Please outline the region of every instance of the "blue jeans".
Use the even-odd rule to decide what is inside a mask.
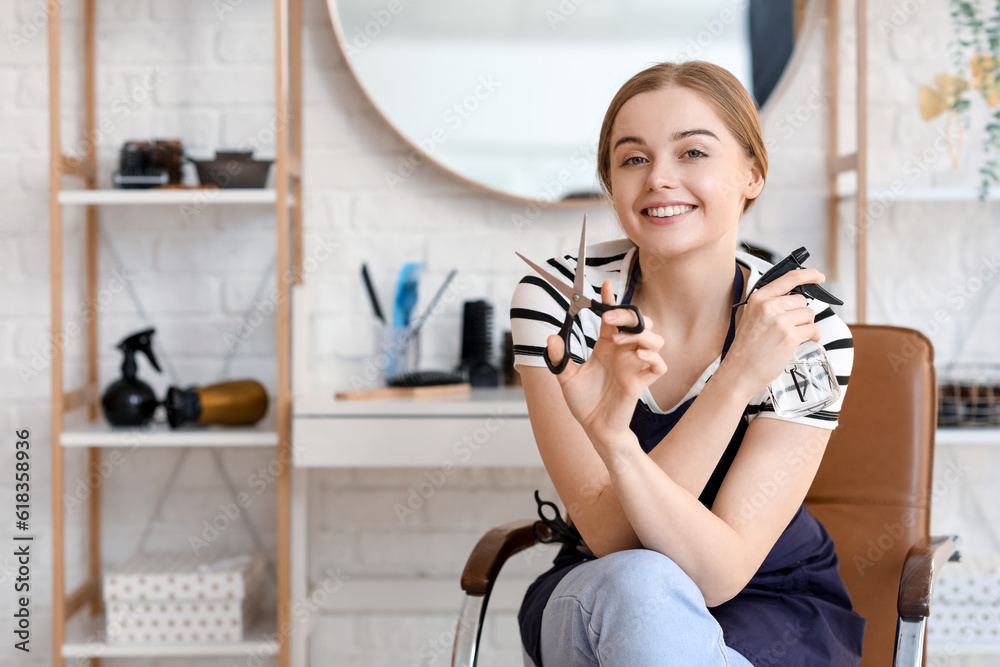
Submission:
[[[658,552],[644,549],[632,549],[614,553],[577,565],[558,583],[544,609],[541,630],[541,656],[544,667],[608,666],[649,667],[671,665],[687,667],[753,667],[745,657],[724,644],[722,628],[708,610],[701,591],[689,576],[670,558]]]

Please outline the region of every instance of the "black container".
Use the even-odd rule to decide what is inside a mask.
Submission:
[[[242,151],[216,151],[216,158],[209,160],[201,160],[189,159],[196,167],[200,183],[204,185],[215,186],[221,189],[244,188],[261,188],[265,187],[273,160],[252,160],[252,152]]]
[[[103,394],[101,404],[104,417],[113,426],[139,426],[151,420],[159,403],[152,388],[146,383],[136,377],[137,365],[135,359],[135,352],[143,352],[157,371],[161,370],[151,349],[152,337],[155,330],[151,328],[131,335],[122,340],[117,347],[123,352],[122,377],[109,385]]]

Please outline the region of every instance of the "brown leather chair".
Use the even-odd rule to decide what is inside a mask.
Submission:
[[[959,560],[956,536],[930,537],[930,523],[934,440],[937,418],[936,385],[932,343],[921,333],[904,327],[850,324],[854,342],[855,360],[838,427],[831,435],[822,464],[804,502],[832,535],[840,561],[840,573],[850,592],[855,610],[867,620],[861,667],[916,666],[924,665],[925,625],[930,612],[933,585],[940,567],[948,560]],[[460,582],[466,594],[454,643],[452,667],[475,667],[480,633],[490,591],[506,559],[536,543],[532,520],[521,520],[492,529],[478,543],[469,558]]]

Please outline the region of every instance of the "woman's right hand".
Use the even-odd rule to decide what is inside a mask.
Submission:
[[[731,346],[722,364],[727,367],[732,379],[741,385],[748,399],[761,391],[781,375],[799,346],[807,340],[819,341],[821,337],[820,327],[815,323],[815,312],[807,305],[808,299],[802,294],[788,294],[796,286],[807,283],[823,283],[826,277],[817,269],[804,268],[793,270],[751,293],[745,306]]]

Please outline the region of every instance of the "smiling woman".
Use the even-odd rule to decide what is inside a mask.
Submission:
[[[853,608],[829,534],[803,503],[841,409],[853,363],[851,330],[830,308],[791,290],[826,278],[814,269],[794,269],[769,282],[760,280],[772,264],[736,249],[738,222],[765,186],[767,156],[753,99],[734,75],[717,65],[698,60],[655,65],[633,76],[612,99],[599,136],[598,172],[627,238],[585,248],[583,296],[602,303],[638,305],[645,327],[639,334],[619,330],[639,321],[632,311],[580,312],[570,334],[570,363],[556,376],[544,367],[545,352],[558,365],[564,354],[558,327],[569,303],[530,275],[520,282],[510,302],[514,350],[540,455],[577,533],[594,558],[567,545],[527,591],[518,616],[525,650],[538,666],[613,665],[859,665],[865,621]],[[836,402],[795,417],[776,413],[766,387],[784,371],[800,344],[817,341],[829,356],[841,392]],[[567,253],[548,260],[568,285],[580,259]]]
[[[807,2],[803,0],[636,0],[624,4],[615,0],[451,0],[423,3],[406,0],[327,0],[335,30],[349,68],[377,111],[413,148],[412,154],[398,158],[395,169],[386,173],[389,186],[421,166],[428,157],[463,179],[503,195],[551,202],[600,196],[593,169],[601,110],[623,81],[650,62],[704,59],[727,68],[750,90],[761,107],[779,92],[779,82],[794,69],[793,48],[798,42]],[[803,33],[819,25],[812,1]]]

